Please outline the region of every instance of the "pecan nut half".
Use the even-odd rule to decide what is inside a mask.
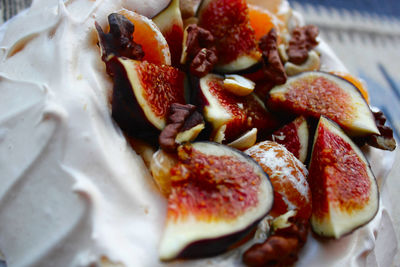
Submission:
[[[184,105],[177,103],[173,103],[170,107],[169,114],[167,118],[167,124],[161,133],[159,137],[159,142],[160,146],[164,151],[169,152],[175,152],[179,144],[190,141],[193,141],[204,127],[204,120],[202,115],[197,110],[196,106],[189,104]]]
[[[185,30],[187,34],[186,43],[186,62],[188,62],[190,67],[190,72],[194,75],[198,77],[202,77],[209,73],[217,62],[218,58],[216,52],[215,44],[215,40],[213,36],[209,31],[202,28],[194,24],[189,24]]]
[[[278,85],[286,83],[287,78],[284,67],[280,58],[277,46],[277,34],[276,29],[272,28],[269,33],[265,35],[260,39],[259,44],[259,48],[261,49],[263,58],[263,67],[265,78],[272,82],[274,85]]]
[[[277,229],[264,243],[252,245],[243,255],[243,261],[247,266],[256,267],[275,266],[273,267],[282,266],[289,266],[296,262],[298,258],[298,254],[300,250],[304,245],[307,239],[309,225],[307,221],[295,219],[296,223],[292,221],[291,225],[285,228]]]
[[[303,63],[307,60],[308,56],[308,52],[318,45],[318,41],[316,39],[319,33],[318,27],[314,25],[308,25],[301,27],[296,27],[293,31],[292,36],[289,42],[289,46],[288,47],[287,52],[289,59],[289,61],[295,64],[299,65]]]

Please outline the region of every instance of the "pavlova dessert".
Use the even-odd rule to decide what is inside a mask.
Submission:
[[[392,264],[396,243],[392,234],[391,221],[379,191],[393,158],[390,153],[396,146],[391,129],[385,125],[384,113],[369,106],[368,92],[363,83],[350,74],[319,37],[318,27],[305,24],[285,1],[205,0],[75,0],[65,1],[35,0],[30,8],[2,27],[0,78],[1,108],[0,117],[0,250],[7,266],[367,266],[386,266]],[[378,242],[380,235],[386,238],[385,246]]]

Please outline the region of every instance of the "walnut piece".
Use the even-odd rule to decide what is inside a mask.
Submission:
[[[167,124],[161,133],[159,137],[159,142],[160,146],[164,151],[169,152],[175,152],[179,144],[185,142],[194,140],[202,129],[204,128],[204,120],[202,115],[197,110],[196,106],[189,104],[185,104],[173,103],[170,107],[169,111],[169,115],[167,117]]]
[[[307,25],[302,27],[296,27],[293,31],[292,36],[289,42],[289,46],[287,50],[288,58],[289,56],[289,61],[295,64],[299,65],[303,63],[307,60],[308,56],[308,52],[316,46],[318,45],[318,41],[316,39],[319,33],[317,26],[313,25]]]
[[[265,77],[276,85],[284,84],[286,82],[287,78],[284,67],[280,58],[277,46],[277,33],[275,29],[271,29],[270,32],[262,37],[259,42],[259,48],[261,49],[263,58],[263,68]]]
[[[385,126],[386,120],[386,118],[383,112],[379,110],[375,111],[373,111],[373,113],[377,127],[380,133],[380,135],[374,134],[367,138],[366,142],[370,145],[377,148],[391,151],[395,150],[396,146],[396,141],[393,136],[393,131],[389,126]]]
[[[218,59],[214,50],[203,48],[197,54],[192,61],[190,65],[190,73],[198,77],[202,77],[209,73],[212,70]]]
[[[252,245],[243,255],[243,262],[248,266],[254,267],[277,266],[289,266],[297,261],[299,251],[304,245],[307,239],[309,225],[306,220],[293,219],[297,222],[292,221],[289,227],[277,229],[264,243]]]
[[[186,47],[186,62],[188,62],[190,67],[190,72],[194,75],[198,77],[202,77],[209,73],[217,62],[218,58],[216,52],[215,44],[215,40],[213,36],[209,31],[202,28],[194,24],[189,24],[186,29],[187,36],[185,45]]]
[[[113,13],[108,16],[108,18],[110,29],[109,33],[104,33],[100,25],[96,22],[95,24],[98,34],[100,42],[100,46],[102,51],[102,61],[107,62],[112,56],[125,57],[137,60],[141,60],[144,56],[144,53],[141,45],[134,42],[133,39],[134,28],[134,24],[121,14]]]

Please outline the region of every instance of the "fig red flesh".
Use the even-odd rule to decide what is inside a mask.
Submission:
[[[170,104],[175,103],[185,104],[183,86],[184,74],[178,70],[172,67],[164,65],[156,65],[144,61],[137,65],[137,72],[144,89],[143,95],[151,107],[154,114],[159,117],[165,117]]]
[[[251,51],[257,51],[257,46],[254,31],[251,27],[248,16],[248,8],[245,0],[211,0],[208,4],[200,13],[199,22],[199,26],[200,26],[210,31],[217,41],[217,52],[220,64],[225,64],[233,61],[243,54],[247,54]]]
[[[337,123],[351,136],[364,136],[379,133],[371,111],[358,89],[351,83],[335,75],[323,72],[315,71],[303,72],[295,76],[290,77],[284,85],[274,87],[270,92],[270,96],[267,102],[267,106],[273,110],[287,113],[288,114],[294,114],[314,117],[318,119],[322,115],[332,120]]]
[[[304,117],[301,116],[274,132],[268,139],[283,145],[287,149],[297,158],[304,163],[306,159],[307,155],[309,135],[307,122]]]
[[[379,195],[376,181],[367,161],[362,152],[346,134],[342,131],[338,125],[325,117],[321,117],[317,128],[309,170],[309,179],[313,202],[311,224],[314,231],[321,236],[338,238],[349,233],[368,222],[374,217],[378,210],[379,206]]]
[[[207,75],[200,80],[200,90],[205,98],[206,105],[209,110],[206,112],[205,117],[213,126],[215,131],[222,125],[226,125],[225,136],[225,142],[229,142],[234,140],[247,131],[253,128],[258,128],[258,133],[262,136],[268,133],[270,133],[278,127],[279,123],[275,117],[268,111],[258,97],[253,94],[243,97],[237,96],[224,89],[223,78],[216,75]],[[214,103],[217,102],[219,107],[223,109],[225,114],[229,115],[229,118],[225,117],[222,119],[213,117],[214,115],[212,109],[216,107],[209,103]]]
[[[179,180],[172,178],[172,191],[169,197],[168,217],[183,219],[187,214],[195,215],[198,219],[205,220],[226,220],[235,219],[243,213],[246,209],[256,206],[258,202],[258,186],[261,181],[260,176],[248,167],[248,163],[240,161],[231,156],[218,156],[206,155],[190,146],[184,146],[180,148],[178,155],[180,163],[171,170],[172,177],[179,177]]]
[[[287,94],[285,94],[285,100],[284,105],[293,106],[298,113],[305,114],[317,117],[321,114],[324,114],[335,121],[346,121],[351,120],[351,115],[354,111],[350,104],[350,96],[341,90],[338,85],[328,80],[321,77],[314,79],[303,79],[293,84],[293,90],[289,90]]]
[[[324,177],[324,179],[312,179],[313,187],[320,189],[313,191],[313,211],[317,217],[324,216],[324,213],[328,212],[329,206],[332,202],[336,202],[341,209],[348,212],[363,208],[365,203],[369,200],[371,183],[369,179],[360,179],[360,177],[368,177],[366,163],[360,161],[357,154],[355,153],[350,145],[338,136],[325,129],[323,125],[319,125],[318,130],[318,137],[314,144],[315,148],[312,158],[313,163],[310,169],[310,177]],[[317,149],[322,147],[323,150]]]

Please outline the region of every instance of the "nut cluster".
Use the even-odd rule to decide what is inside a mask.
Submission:
[[[196,126],[200,124],[204,123],[203,116],[196,110],[196,106],[189,104],[184,105],[177,103],[173,103],[169,109],[169,114],[167,118],[167,124],[159,136],[159,144],[162,149],[168,152],[175,152],[179,144],[176,142],[176,138],[180,132],[187,131]]]
[[[134,42],[132,37],[134,31],[134,27],[133,23],[129,21],[126,17],[117,13],[111,13],[108,17],[110,27],[110,31],[106,34],[98,23],[95,24],[99,37],[100,41],[100,45],[102,50],[102,60],[107,62],[111,55],[125,57],[137,60],[141,60],[144,56],[144,52],[141,45]]]
[[[215,40],[213,36],[209,31],[202,28],[194,24],[192,24],[187,27],[187,38],[186,45],[187,59],[190,64],[190,73],[198,77],[202,77],[209,73],[217,62],[218,58],[216,52],[215,44]]]

